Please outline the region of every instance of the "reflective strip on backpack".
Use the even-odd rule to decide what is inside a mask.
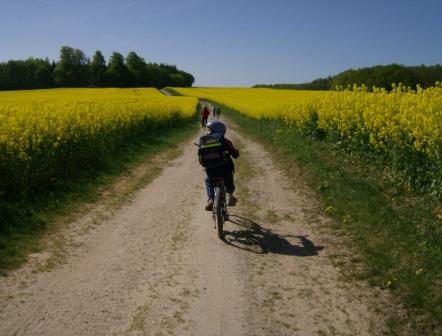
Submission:
[[[201,149],[210,148],[217,147],[221,146],[221,143],[214,143],[216,144],[201,145]]]

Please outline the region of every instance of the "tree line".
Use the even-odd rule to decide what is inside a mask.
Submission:
[[[282,89],[305,90],[330,90],[332,77],[327,77],[325,78],[320,78],[316,79],[311,82],[289,84],[291,83],[266,84],[259,84],[252,86],[255,88],[267,88]]]
[[[368,88],[377,87],[384,88],[391,91],[393,84],[401,83],[405,86],[415,89],[418,84],[424,88],[432,86],[438,81],[442,81],[442,66],[438,64],[429,66],[422,65],[418,66],[406,66],[398,64],[392,64],[388,65],[379,65],[357,69],[351,69],[341,72],[334,76],[316,79],[311,82],[295,84],[272,84],[272,85],[258,84],[253,87],[266,87],[278,89],[294,89],[317,90],[332,90],[338,88],[344,88],[351,87],[355,84],[359,86],[365,84]]]
[[[90,60],[82,50],[63,45],[60,51],[60,59],[56,62],[52,62],[47,58],[43,59],[37,58],[29,58],[25,60],[12,60],[0,63],[0,90],[38,89],[60,87],[152,87],[161,88],[166,86],[191,87],[195,79],[191,74],[178,69],[175,65],[148,63],[134,52],[129,52],[125,58],[120,52],[113,52],[107,63],[101,51],[97,50]]]

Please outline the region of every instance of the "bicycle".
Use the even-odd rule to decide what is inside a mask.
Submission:
[[[224,180],[222,177],[213,177],[214,193],[214,200],[212,214],[215,226],[218,232],[218,236],[222,241],[224,238],[224,233],[223,228],[225,221],[229,220],[228,210],[226,198],[226,193],[225,189]],[[199,146],[198,142],[193,144],[198,147]]]
[[[229,221],[228,209],[226,199],[226,193],[223,178],[215,177],[217,178],[213,178],[214,184],[214,188],[215,194],[213,208],[213,218],[216,229],[217,227],[218,235],[219,239],[224,240],[224,233],[223,228],[225,221]]]

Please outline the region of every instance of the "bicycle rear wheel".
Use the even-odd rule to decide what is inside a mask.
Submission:
[[[224,238],[223,226],[224,224],[224,215],[223,211],[225,199],[223,191],[221,187],[220,186],[216,186],[215,190],[214,211],[217,228],[219,238],[222,239]]]

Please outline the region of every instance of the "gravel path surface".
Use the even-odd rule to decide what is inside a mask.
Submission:
[[[206,198],[203,183],[204,173],[198,164],[193,141],[185,144],[182,155],[167,164],[160,176],[133,194],[131,200],[113,211],[98,215],[92,210],[70,225],[65,236],[69,242],[65,258],[51,268],[40,267],[49,256],[44,253],[34,256],[27,265],[0,280],[0,335],[285,335],[381,335],[384,330],[384,316],[375,308],[388,301],[386,294],[360,283],[343,281],[341,271],[330,258],[346,249],[328,227],[330,221],[320,214],[320,206],[294,166],[290,173],[279,168],[270,154],[262,146],[239,134],[230,122],[227,136],[240,148],[236,177],[239,201],[237,206],[231,208],[232,222],[226,223],[226,242],[219,240],[210,214],[204,210]]]

